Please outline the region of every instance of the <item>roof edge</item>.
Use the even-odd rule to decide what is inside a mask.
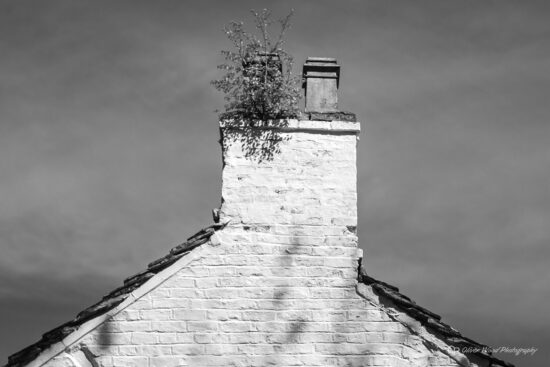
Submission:
[[[214,245],[218,241],[211,239],[215,232],[225,227],[226,223],[212,225],[201,230],[191,237],[185,242],[171,249],[169,253],[163,257],[148,264],[146,269],[124,280],[124,284],[104,296],[102,300],[79,313],[75,318],[45,333],[39,341],[8,357],[8,363],[3,367],[38,367],[51,360],[105,322],[109,318],[117,314],[159,286],[184,267],[202,255],[201,251],[194,250],[208,242]]]
[[[376,279],[368,275],[360,258],[360,263],[358,271],[358,283],[370,286],[376,295],[384,298],[389,301],[390,306],[404,313],[419,322],[433,336],[447,344],[453,347],[462,349],[467,348],[474,351],[473,353],[460,353],[466,356],[471,355],[489,361],[491,367],[514,367],[514,365],[493,356],[489,346],[482,344],[464,336],[457,330],[451,326],[441,321],[442,317],[419,305],[413,300],[401,293],[397,287]]]

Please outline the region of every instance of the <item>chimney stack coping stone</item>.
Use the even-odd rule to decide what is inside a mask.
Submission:
[[[328,121],[324,120],[310,120],[288,119],[284,125],[278,124],[276,120],[272,121],[270,120],[260,125],[254,127],[258,129],[269,129],[285,131],[305,130],[316,131],[346,132],[359,134],[360,130],[360,123],[355,121],[335,120]],[[238,129],[245,126],[245,121],[240,125],[232,121],[228,122],[224,120],[220,120],[219,125],[222,128],[234,128]]]

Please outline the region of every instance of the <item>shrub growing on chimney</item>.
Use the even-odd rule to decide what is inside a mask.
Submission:
[[[265,9],[259,13],[252,10],[256,29],[259,35],[249,33],[245,30],[243,22],[231,22],[224,29],[227,36],[235,48],[229,51],[221,51],[226,61],[217,68],[224,70],[225,74],[221,79],[212,81],[215,88],[225,93],[225,112],[220,114],[220,118],[236,121],[243,121],[250,126],[259,121],[263,121],[289,118],[298,116],[298,102],[301,96],[300,79],[292,74],[293,58],[283,48],[285,32],[289,29],[292,12],[285,17],[279,20],[280,30],[275,40],[270,33],[270,26],[273,22],[269,11]]]

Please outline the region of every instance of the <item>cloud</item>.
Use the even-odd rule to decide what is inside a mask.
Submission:
[[[274,5],[252,1],[230,2],[129,1],[82,3],[64,1],[4,3],[0,4],[0,233],[3,325],[20,329],[1,353],[11,353],[51,326],[49,320],[64,321],[88,303],[203,226],[210,223],[210,209],[219,205],[221,163],[214,109],[222,107],[222,99],[208,83],[216,77],[220,50],[229,46],[221,31],[223,24],[236,19],[248,19],[248,8],[272,7],[275,15],[284,15],[293,6],[297,10],[287,44],[298,65],[308,56],[335,56],[342,65],[341,106],[358,114],[364,130],[359,145],[359,233],[367,264],[373,275],[401,286],[404,292],[448,319],[472,337],[486,343],[537,343],[543,340],[543,305],[548,303],[546,260],[548,255],[550,204],[548,195],[550,116],[547,101],[549,91],[548,2],[391,2],[365,2],[285,1]],[[540,353],[529,361],[529,365],[545,357]]]

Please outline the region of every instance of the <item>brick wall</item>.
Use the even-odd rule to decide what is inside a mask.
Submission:
[[[357,285],[357,268],[361,251],[357,248],[356,223],[356,178],[355,149],[358,124],[303,121],[294,122],[280,147],[280,154],[271,161],[255,162],[245,157],[238,145],[224,145],[223,200],[221,220],[232,220],[225,228],[215,234],[210,243],[193,250],[194,259],[143,296],[71,345],[66,352],[49,362],[47,366],[269,366],[458,366],[454,358],[415,321],[384,307],[366,285]]]
[[[223,155],[224,166],[222,178],[223,182],[221,215],[222,219],[231,219],[233,224],[298,225],[317,226],[321,229],[325,227],[357,226],[356,153],[357,135],[359,131],[359,123],[318,121],[290,121],[287,127],[275,136],[281,142],[269,148],[277,151],[273,158],[258,162],[257,157],[246,157],[248,143],[242,144],[242,133],[233,133],[227,128],[222,128]]]

